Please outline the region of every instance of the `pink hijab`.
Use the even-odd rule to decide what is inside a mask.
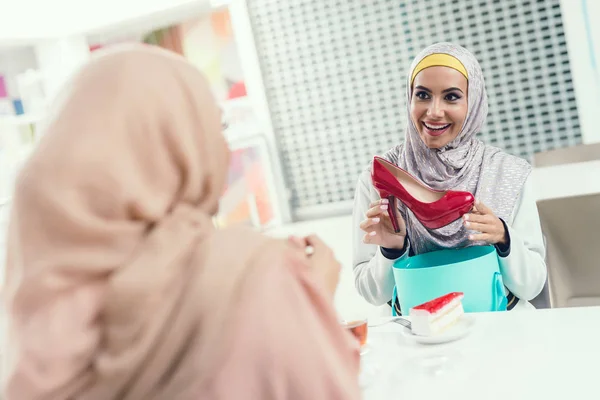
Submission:
[[[136,46],[112,50],[92,61],[74,78],[54,111],[43,140],[19,175],[9,229],[6,292],[9,313],[8,378],[5,395],[7,400],[111,399],[134,400],[171,399],[359,399],[357,343],[339,325],[329,297],[310,269],[305,253],[284,242],[241,229],[215,230],[210,222],[225,182],[229,153],[220,128],[220,114],[203,75],[181,57],[156,48]]]

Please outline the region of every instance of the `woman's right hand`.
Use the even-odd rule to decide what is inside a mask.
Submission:
[[[381,199],[371,203],[366,213],[366,219],[361,222],[360,227],[365,233],[363,240],[364,243],[377,245],[381,247],[400,250],[404,249],[404,245],[406,234],[406,226],[405,222],[397,209],[395,210],[400,230],[397,234],[393,228],[388,213],[388,208],[390,205],[388,199]]]
[[[324,241],[314,234],[307,237],[301,238],[293,236],[289,237],[289,242],[295,247],[306,253],[311,268],[322,281],[329,294],[334,297],[338,285],[341,269],[341,265],[336,258],[332,249],[326,245]]]

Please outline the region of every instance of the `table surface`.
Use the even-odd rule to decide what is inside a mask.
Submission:
[[[501,400],[600,399],[600,307],[589,307],[473,314],[474,323],[468,335],[454,342],[436,345],[425,345],[417,343],[402,333],[403,327],[394,323],[369,328],[369,349],[362,357],[361,383],[365,400],[398,399],[438,400],[442,399],[481,400]]]

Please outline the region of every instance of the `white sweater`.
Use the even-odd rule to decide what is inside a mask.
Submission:
[[[528,302],[540,293],[545,283],[547,272],[545,261],[545,246],[532,187],[528,178],[520,195],[514,212],[507,224],[510,238],[510,255],[500,258],[500,269],[504,284],[520,301],[514,309],[534,308]],[[365,170],[360,176],[355,196],[353,212],[353,265],[356,287],[360,295],[373,305],[382,305],[391,300],[395,283],[392,268],[395,261],[384,257],[378,245],[366,244],[362,241],[365,232],[358,227],[364,219],[370,203],[379,199],[379,195],[372,185],[369,172]],[[400,259],[408,257],[410,243],[403,254]]]

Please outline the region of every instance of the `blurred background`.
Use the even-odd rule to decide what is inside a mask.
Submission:
[[[277,236],[318,233],[332,246],[344,268],[335,304],[341,314],[378,314],[388,312],[368,305],[356,294],[352,272],[351,211],[356,179],[371,158],[403,140],[406,119],[405,76],[413,57],[423,48],[437,41],[451,41],[467,47],[480,60],[485,76],[491,111],[480,138],[532,163],[538,206],[548,247],[549,283],[538,305],[548,307],[600,304],[600,257],[596,230],[600,217],[600,1],[594,0],[179,0],[41,0],[1,1],[0,12],[0,267],[4,264],[5,234],[15,174],[43,134],[44,116],[64,81],[101,48],[125,42],[144,42],[180,53],[205,72],[224,111],[225,133],[233,151],[227,191],[215,222],[219,226],[243,223]]]

